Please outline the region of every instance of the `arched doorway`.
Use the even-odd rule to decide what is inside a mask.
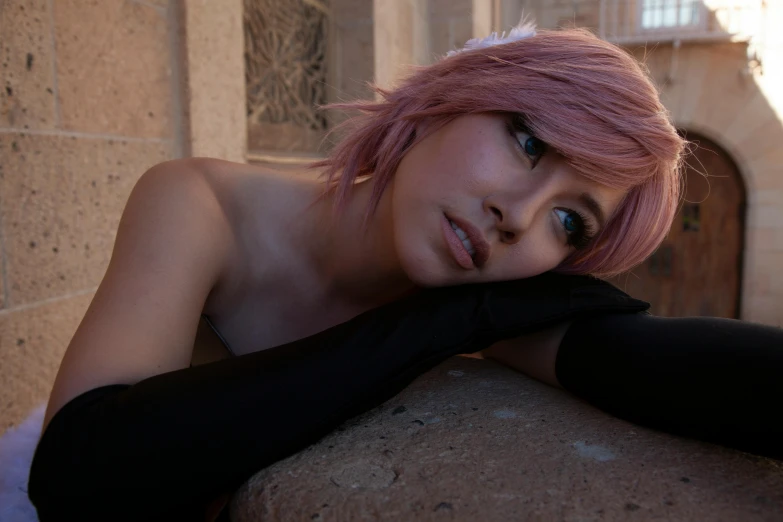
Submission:
[[[633,296],[650,302],[652,314],[671,317],[696,316],[739,317],[743,249],[744,245],[745,189],[737,166],[725,151],[712,141],[693,133],[685,133],[685,137],[695,144],[695,149],[687,158],[685,198],[665,241],[647,261],[627,274],[614,278],[612,282]]]

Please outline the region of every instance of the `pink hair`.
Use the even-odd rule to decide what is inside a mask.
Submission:
[[[685,143],[671,123],[657,91],[641,66],[624,51],[580,28],[554,31],[543,31],[519,41],[458,53],[429,66],[419,67],[394,90],[377,89],[383,100],[338,104],[331,107],[360,110],[360,114],[344,123],[350,130],[326,159],[313,166],[324,167],[327,184],[335,192],[337,209],[343,208],[357,177],[371,175],[375,179],[368,215],[372,215],[406,151],[424,137],[415,129],[426,120],[430,132],[463,114],[487,112],[521,113],[533,133],[566,158],[569,164],[588,179],[629,192],[600,235],[586,247],[571,254],[556,270],[560,272],[608,277],[628,270],[645,260],[665,238],[677,209],[681,191],[681,158]]]

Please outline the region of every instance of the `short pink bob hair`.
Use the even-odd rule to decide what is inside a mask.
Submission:
[[[407,150],[425,136],[416,134],[417,125],[427,121],[429,133],[459,116],[472,113],[495,112],[522,114],[533,134],[565,157],[569,164],[588,179],[629,192],[600,235],[586,247],[573,253],[556,268],[558,272],[606,277],[622,273],[644,261],[666,237],[677,209],[681,192],[681,159],[686,144],[669,120],[669,116],[645,70],[628,53],[580,28],[540,32],[524,39],[481,49],[465,50],[429,66],[419,67],[393,91],[376,88],[383,100],[336,104],[330,107],[360,110],[360,114],[340,126],[349,130],[327,158],[313,166],[324,167],[327,184],[335,192],[337,209],[343,207],[358,176],[373,176],[374,185],[368,216],[373,212]]]

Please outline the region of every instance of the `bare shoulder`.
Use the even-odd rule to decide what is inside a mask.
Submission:
[[[122,215],[110,263],[90,306],[67,349],[54,384],[45,420],[46,424],[66,402],[91,389],[109,384],[132,384],[150,376],[188,366],[200,314],[205,301],[225,273],[233,242],[231,228],[208,162],[189,159],[171,161],[155,166],[142,175],[132,191]]]
[[[318,178],[318,172],[306,169],[290,170],[283,171],[256,165],[235,163],[211,158],[196,158],[191,161],[197,162],[214,189],[218,198],[231,219],[236,219],[240,214],[255,213],[277,214],[284,213],[293,203],[298,207],[311,203],[316,194],[323,190],[323,184]]]
[[[123,212],[110,265],[119,264],[126,264],[128,259],[139,261],[145,260],[136,258],[141,250],[152,254],[160,249],[168,255],[180,258],[185,255],[196,255],[211,271],[219,267],[231,240],[231,226],[228,217],[228,202],[221,194],[219,179],[211,174],[214,169],[209,160],[192,158],[170,161],[156,165],[142,175],[134,187]]]

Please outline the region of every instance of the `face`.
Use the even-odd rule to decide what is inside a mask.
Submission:
[[[565,159],[529,133],[520,117],[500,114],[463,115],[427,136],[405,155],[389,188],[395,249],[403,269],[412,281],[421,286],[439,286],[526,278],[551,270],[598,232],[616,209],[626,192],[589,181],[567,164]]]

